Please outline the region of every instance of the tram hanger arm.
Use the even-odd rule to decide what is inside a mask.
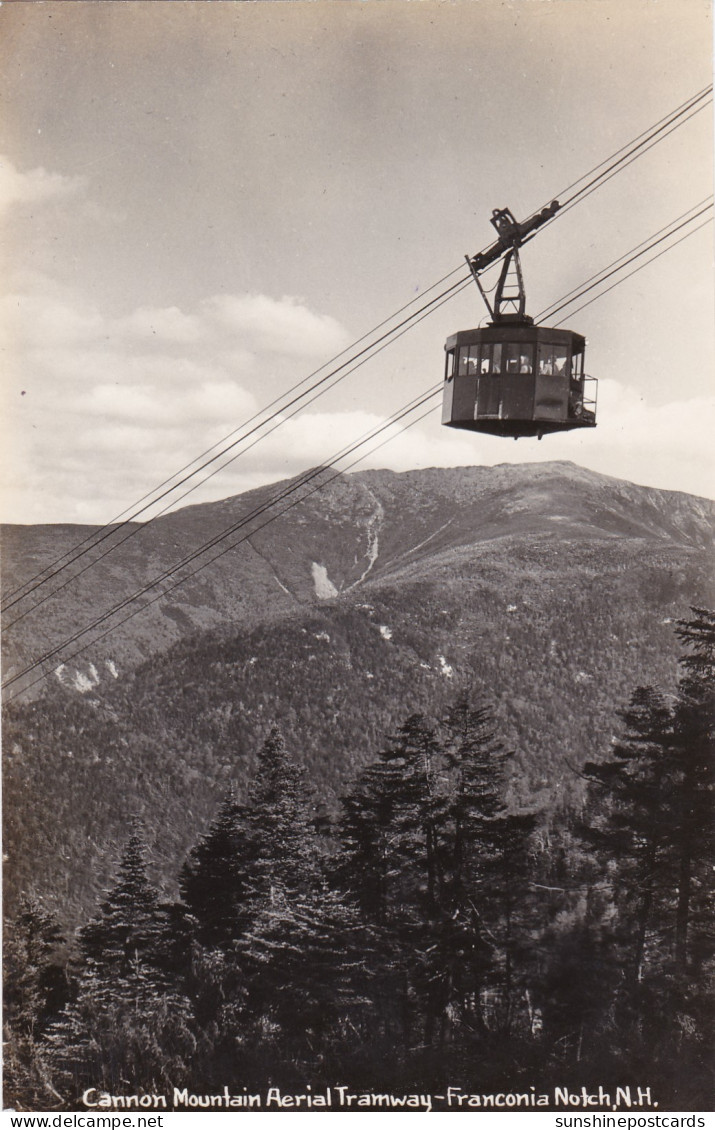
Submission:
[[[499,259],[506,251],[515,249],[522,245],[531,234],[550,219],[561,207],[557,200],[522,222],[518,222],[508,208],[493,210],[491,222],[498,232],[499,238],[489,249],[472,257],[467,257],[467,261],[474,276]]]

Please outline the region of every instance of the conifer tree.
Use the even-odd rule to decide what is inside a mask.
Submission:
[[[144,845],[136,829],[132,834],[120,860],[117,879],[101,905],[99,915],[80,932],[83,963],[79,971],[76,997],[49,1028],[45,1040],[47,1061],[53,1069],[55,1086],[71,1103],[80,1091],[89,1084],[109,1091],[126,1090],[127,1084],[136,1092],[158,1090],[183,1079],[195,1042],[189,1001],[171,985],[165,969],[166,923],[156,892],[147,879]]]
[[[450,859],[453,944],[463,961],[452,966],[457,1008],[469,1011],[471,1023],[483,1022],[477,1011],[478,990],[490,984],[497,990],[498,1008],[492,1007],[493,1022],[507,1029],[511,1023],[516,975],[515,963],[524,946],[526,897],[528,873],[528,840],[535,823],[533,815],[509,812],[506,803],[507,778],[506,768],[512,756],[497,738],[491,713],[487,707],[472,708],[466,695],[459,698],[446,716],[446,762],[452,776],[449,816],[451,830]]]
[[[680,976],[687,976],[694,954],[691,937],[694,907],[697,918],[712,896],[712,867],[715,860],[713,821],[715,686],[715,614],[694,608],[694,620],[678,622],[677,634],[692,650],[681,659],[683,673],[671,706],[654,688],[639,688],[622,716],[627,730],[607,762],[586,765],[584,772],[593,784],[589,797],[592,814],[589,834],[617,864],[622,926],[631,933],[633,949],[632,965],[635,982],[642,980],[645,965],[669,967]],[[647,951],[646,938],[651,937],[651,953]]]
[[[452,856],[452,876],[453,896],[458,906],[468,897],[467,893],[477,893],[477,888],[488,886],[490,871],[499,859],[506,807],[504,801],[504,766],[510,756],[497,739],[490,713],[487,708],[472,709],[466,697],[461,697],[450,710],[445,721],[448,737],[446,762],[453,775],[450,811],[453,827]]]
[[[270,1030],[292,1049],[309,1044],[315,1055],[329,1038],[338,1039],[341,1025],[350,1025],[354,1033],[364,1014],[371,978],[371,942],[369,929],[362,923],[356,910],[325,884],[302,892],[287,889],[275,882],[268,898],[264,900],[250,928],[238,946],[239,959],[245,975],[244,1017],[263,1031]]]
[[[7,923],[3,951],[4,981],[3,1014],[4,1065],[3,1078],[5,1103],[19,1109],[40,1109],[56,1100],[40,1048],[41,1040],[49,1025],[68,999],[70,988],[66,965],[65,940],[56,918],[36,898],[24,898],[15,919]]]
[[[419,1031],[421,1041],[429,1046],[444,1033],[443,1020],[448,1003],[444,961],[444,939],[448,933],[445,897],[445,822],[448,808],[441,748],[435,732],[423,715],[413,715],[402,724],[372,765],[365,770],[344,802],[344,814],[339,829],[342,848],[336,869],[336,877],[347,894],[353,899],[376,930],[375,971],[381,997],[377,1004],[383,1035],[393,1032],[406,1042],[414,1042]]]
[[[191,853],[181,871],[179,883],[182,900],[194,921],[198,940],[208,947],[227,947],[242,931],[245,924],[246,902],[249,896],[247,867],[251,856],[248,834],[247,808],[239,804],[232,789],[223,801],[216,819]]]
[[[382,926],[386,925],[393,905],[391,880],[395,877],[393,823],[396,818],[399,790],[403,769],[402,752],[390,746],[380,754],[377,760],[363,771],[348,794],[342,798],[343,815],[337,828],[342,847],[333,867],[340,885],[357,903],[367,920]]]
[[[55,1089],[73,1104],[88,1085],[111,1092],[151,1093],[164,1091],[185,1081],[196,1045],[191,1006],[186,997],[167,986],[159,986],[149,970],[136,959],[130,961],[121,976],[111,985],[97,968],[86,967],[81,974],[76,998],[50,1027],[45,1038],[45,1059],[51,1067]]]
[[[700,608],[692,608],[693,619],[677,621],[676,635],[691,649],[681,660],[683,674],[679,682],[673,717],[673,748],[678,786],[671,833],[676,858],[678,894],[675,918],[675,960],[679,974],[698,971],[690,968],[692,962],[698,968],[712,953],[713,872],[715,865],[715,612]]]
[[[680,661],[683,672],[670,702],[652,688],[638,688],[623,716],[625,732],[606,761],[584,767],[590,782],[585,836],[599,847],[605,873],[610,881],[617,915],[612,933],[612,961],[628,971],[622,993],[616,995],[618,1031],[631,1053],[653,1043],[652,1016],[659,1015],[659,1053],[665,1062],[676,1050],[683,1063],[689,1055],[697,1063],[713,1009],[703,988],[713,964],[712,920],[715,817],[713,810],[713,723],[715,719],[715,614],[694,608],[694,619],[678,621],[677,634],[691,649]]]
[[[83,955],[87,961],[114,976],[138,961],[143,964],[155,967],[159,964],[163,937],[158,895],[147,879],[146,870],[146,849],[136,827],[126,845],[119,864],[117,879],[101,905],[99,915],[81,930],[80,938]]]
[[[194,922],[199,947],[195,951],[191,984],[197,1015],[203,1026],[205,1044],[215,1061],[226,1061],[237,1044],[244,1048],[247,1029],[260,1037],[261,1025],[295,1026],[300,985],[304,985],[306,995],[319,990],[309,988],[314,975],[309,950],[310,933],[299,925],[296,907],[311,905],[320,887],[322,847],[317,834],[313,799],[278,730],[273,728],[259,751],[255,776],[249,786],[246,804],[240,806],[232,795],[224,801],[216,821],[191,854],[181,873],[182,896]],[[288,980],[294,970],[297,976],[295,1002],[292,1008]],[[320,908],[317,903],[313,918],[318,922]],[[295,970],[290,961],[298,954]]]
[[[304,891],[315,884],[319,875],[320,850],[314,819],[314,803],[302,771],[293,760],[278,729],[274,727],[259,752],[256,773],[250,788],[246,816],[246,832],[248,856],[248,885],[254,899],[270,898],[271,886],[281,886],[288,890]]]
[[[413,715],[403,724],[373,764],[361,775],[352,791],[343,801],[344,813],[339,829],[343,850],[339,870],[342,881],[368,915],[377,923],[403,920],[419,911],[421,918],[435,912],[442,894],[443,872],[441,829],[445,808],[439,771],[440,748],[434,732],[422,715]]]
[[[619,907],[620,942],[627,947],[623,960],[627,981],[632,988],[640,983],[643,976],[647,939],[655,937],[654,924],[669,918],[667,908],[672,899],[673,880],[669,822],[674,797],[672,789],[673,763],[671,753],[673,730],[672,712],[662,694],[654,687],[641,687],[634,692],[629,705],[620,715],[625,727],[623,735],[614,743],[610,760],[599,764],[587,763],[583,772],[593,784],[589,796],[591,821],[584,834],[619,869],[615,897]]]
[[[64,1004],[68,991],[67,976],[61,956],[65,941],[57,919],[36,898],[24,898],[16,918],[7,925],[3,956],[4,974],[4,1022],[25,1035],[36,1038],[40,1035],[49,1021]]]

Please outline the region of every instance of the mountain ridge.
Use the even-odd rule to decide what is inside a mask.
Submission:
[[[441,554],[507,537],[544,537],[552,530],[559,541],[639,536],[702,548],[710,532],[714,507],[707,499],[630,484],[565,462],[477,468],[433,469],[406,472],[364,471],[342,476],[318,468],[316,477],[331,476],[319,492],[301,484],[307,475],[211,503],[195,503],[140,527],[131,525],[120,533],[134,535],[6,633],[5,672],[10,675],[38,653],[52,649],[87,623],[87,608],[102,612],[149,584],[182,557],[231,526],[246,523],[235,536],[240,544],[116,631],[107,642],[92,646],[74,669],[86,680],[90,663],[110,661],[125,671],[166,649],[190,632],[220,628],[227,622],[248,626],[278,618],[386,577],[413,574]],[[88,538],[96,528],[61,525],[4,528],[6,587],[8,592],[66,551],[78,529]],[[294,488],[301,501],[265,526],[255,512],[271,499]]]

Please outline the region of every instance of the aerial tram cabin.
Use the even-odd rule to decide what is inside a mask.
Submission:
[[[560,206],[556,202],[521,225],[507,209],[493,211],[492,221],[500,237],[485,253],[466,259],[493,320],[484,327],[461,331],[447,338],[442,423],[447,426],[501,436],[542,438],[544,434],[596,426],[596,380],[584,374],[585,338],[572,331],[533,325],[533,319],[525,314],[525,295],[518,250],[525,237],[551,217]],[[480,272],[504,255],[504,259],[492,309],[480,280]]]

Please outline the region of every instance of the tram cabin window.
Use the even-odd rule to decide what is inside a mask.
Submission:
[[[538,349],[538,371],[541,376],[549,376],[553,375],[553,346],[545,344],[539,344]]]
[[[537,363],[539,376],[561,376],[569,371],[569,352],[567,348],[542,342],[538,347],[538,356]]]
[[[508,374],[518,373],[519,369],[519,344],[512,342],[503,344],[504,372]]]
[[[491,371],[495,373],[503,372],[507,374],[531,374],[533,370],[533,347],[517,342],[494,344],[494,362]],[[503,369],[501,362],[503,356]]]
[[[476,375],[478,370],[479,354],[479,345],[473,345],[460,348],[459,354],[459,364],[458,375],[463,376]]]
[[[456,353],[455,350],[449,350],[446,354],[445,380],[450,381],[454,378],[455,372]]]
[[[568,351],[562,347],[554,347],[554,375],[562,375],[567,372],[568,360]]]

